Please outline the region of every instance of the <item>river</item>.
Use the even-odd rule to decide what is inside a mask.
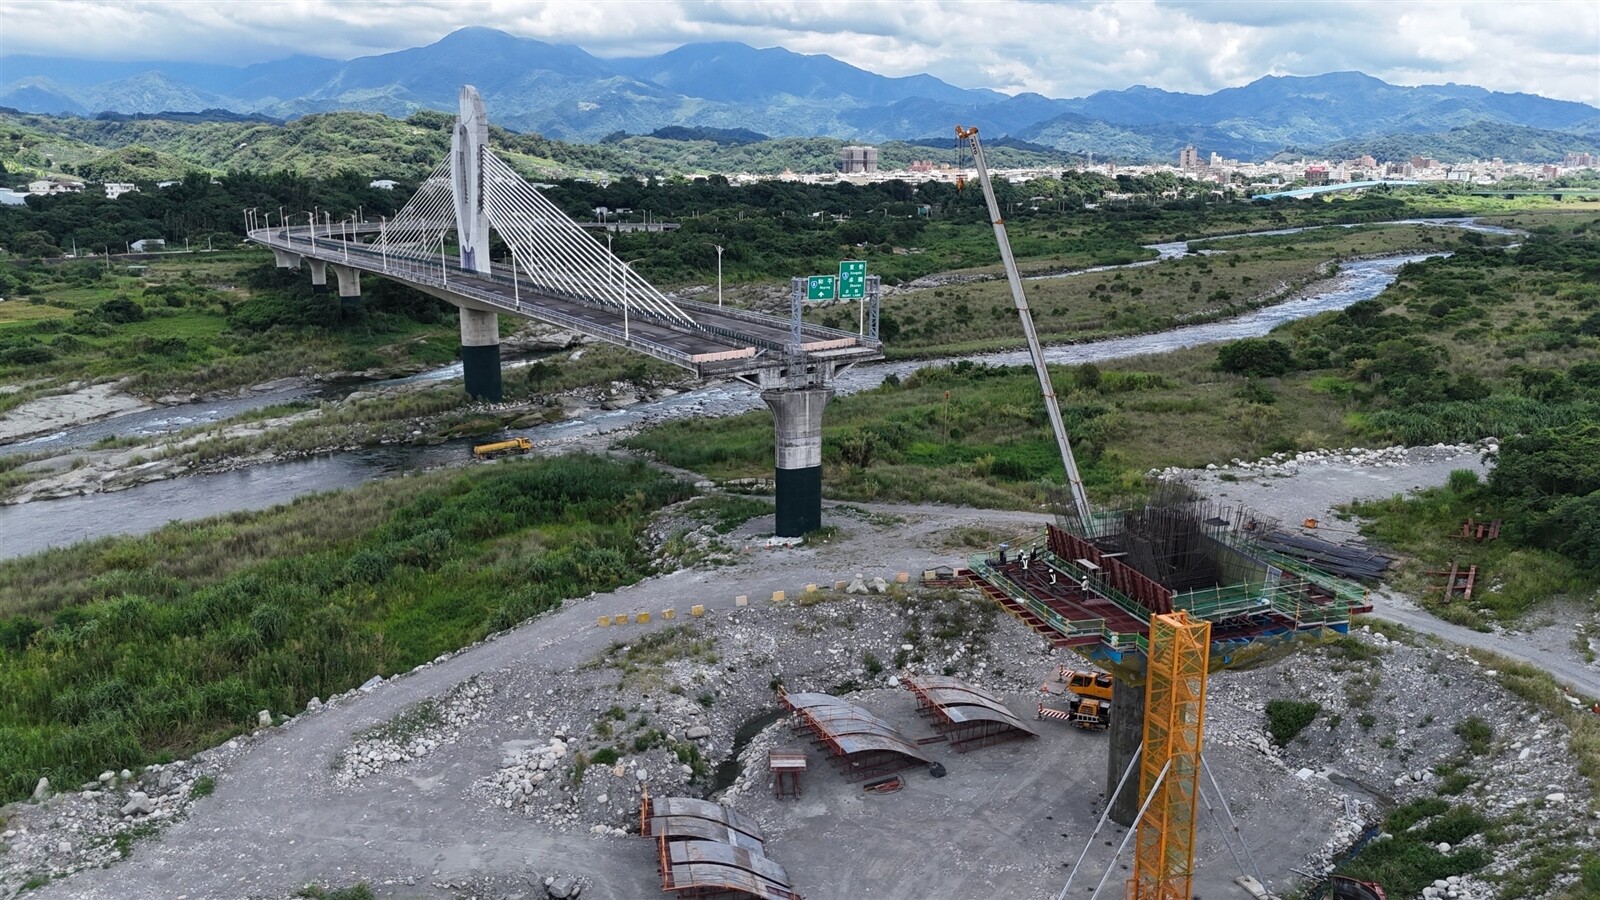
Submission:
[[[102,536],[145,533],[170,522],[197,519],[233,511],[267,508],[307,494],[349,487],[371,479],[458,463],[469,459],[471,439],[430,446],[399,445],[333,454],[139,485],[125,490],[0,507],[0,560]],[[1442,254],[1408,255],[1343,263],[1338,274],[1294,299],[1226,320],[1182,327],[1164,332],[1044,348],[1047,359],[1054,364],[1077,364],[1156,354],[1212,343],[1265,335],[1283,323],[1348,306],[1383,292],[1402,265]],[[548,450],[614,432],[681,418],[727,416],[762,408],[758,393],[741,383],[716,384],[617,410],[583,412],[569,420],[518,431]],[[52,449],[87,445],[107,434],[158,434],[224,418],[254,408],[317,395],[318,388],[135,413],[49,436],[59,441]],[[1026,349],[955,357],[894,362],[855,367],[836,378],[835,389],[840,396],[877,387],[892,373],[902,378],[918,369],[966,360],[1004,366],[1029,365]],[[388,382],[442,380],[459,375],[459,364]],[[1471,225],[1478,230],[1510,233],[1464,220],[1413,220],[1412,224]],[[1183,241],[1153,246],[1164,259],[1183,255]],[[1298,228],[1254,234],[1296,233]]]

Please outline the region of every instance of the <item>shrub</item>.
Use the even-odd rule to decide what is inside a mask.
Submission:
[[[1474,755],[1483,755],[1490,750],[1493,737],[1493,727],[1476,716],[1469,716],[1457,724],[1454,729],[1455,733],[1462,738],[1468,752]]]
[[[596,765],[613,765],[618,761],[619,757],[618,751],[609,746],[600,748],[593,753],[589,760],[590,763]]]
[[[191,786],[190,793],[193,798],[200,798],[210,796],[215,791],[215,779],[211,776],[202,776]]]
[[[1259,338],[1248,338],[1225,345],[1218,350],[1218,364],[1222,371],[1254,377],[1271,377],[1284,374],[1293,368],[1293,358],[1289,347],[1278,340]]]
[[[143,307],[126,296],[119,295],[102,303],[95,308],[95,315],[103,321],[112,324],[124,324],[143,320],[146,316]]]
[[[1268,702],[1266,709],[1269,733],[1280,746],[1286,744],[1312,722],[1320,710],[1320,704],[1314,701],[1273,700]]]

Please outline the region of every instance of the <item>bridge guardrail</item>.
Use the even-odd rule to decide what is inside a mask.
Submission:
[[[395,252],[382,254],[365,247],[325,246],[321,238],[308,237],[307,242],[297,243],[288,238],[260,237],[253,233],[252,238],[268,246],[296,253],[321,250],[334,257],[342,256],[347,263],[362,263],[361,269],[416,284],[448,290],[504,310],[607,340],[693,371],[699,370],[691,354],[638,339],[617,328],[580,319],[555,311],[505,297],[472,283],[479,278],[499,283],[499,279],[445,264],[436,265],[432,260]],[[451,271],[457,272],[457,280],[451,281],[448,276]],[[325,260],[339,265],[337,258]],[[655,317],[640,315],[653,321]]]

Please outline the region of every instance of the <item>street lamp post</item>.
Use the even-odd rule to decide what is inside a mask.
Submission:
[[[380,216],[380,247],[382,264],[385,271],[388,271],[387,256],[386,227],[386,217]]]
[[[717,254],[717,299],[719,308],[723,305],[722,278],[722,259],[724,247],[720,245],[715,246]]]

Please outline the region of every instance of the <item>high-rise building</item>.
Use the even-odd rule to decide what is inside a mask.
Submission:
[[[866,173],[875,173],[878,168],[878,148],[868,146],[845,146],[840,149],[838,168],[844,174]]]
[[[1183,148],[1179,154],[1179,167],[1186,169],[1198,168],[1200,164],[1198,152],[1192,144]]]

